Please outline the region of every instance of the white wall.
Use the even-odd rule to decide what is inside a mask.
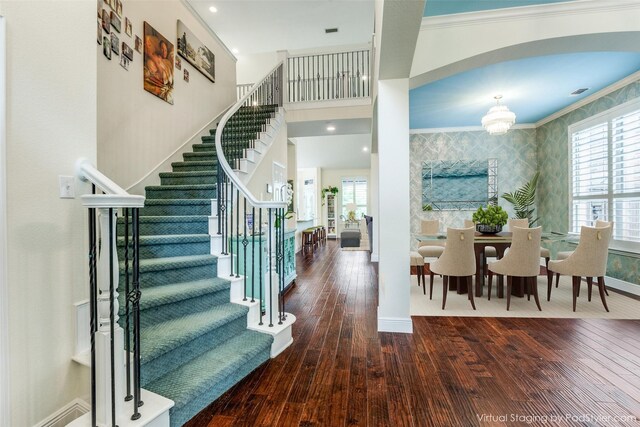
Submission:
[[[5,101],[6,92],[4,71],[0,79],[0,426],[9,426],[9,397],[8,346],[9,337],[8,322],[8,308],[7,272],[6,255],[7,250],[6,241],[6,145],[5,132],[6,128]],[[0,70],[5,70],[5,51],[6,47],[5,28],[5,19],[0,15]]]
[[[371,202],[371,188],[370,169],[322,169],[321,173],[322,181],[322,187],[325,188],[329,186],[337,187],[339,191],[336,197],[337,199],[337,229],[338,237],[343,229],[343,223],[339,217],[342,213],[343,206],[342,203],[342,178],[348,178],[363,177],[367,179],[367,210],[368,214],[371,214],[370,210]],[[327,226],[327,205],[322,206],[321,224]]]
[[[266,192],[266,184],[273,185],[273,163],[276,162],[287,167],[287,130],[286,123],[283,122],[279,129],[277,134],[272,144],[263,156],[249,180],[246,184],[247,188],[252,192],[254,196],[260,200],[267,201],[274,200],[274,197],[276,189],[274,188],[274,193],[270,194]],[[288,176],[287,170],[284,177]]]
[[[381,203],[379,203],[379,289],[378,330],[392,332],[412,332],[412,325],[409,313],[410,292],[409,257],[408,249],[410,241],[409,226],[410,213],[409,192],[409,92],[408,79],[379,80],[378,87],[378,134],[379,156],[379,196]]]
[[[243,84],[256,83],[264,78],[278,63],[278,53],[274,51],[275,52],[260,53],[245,55],[240,53],[237,58],[236,70],[237,84]]]
[[[125,188],[136,182],[167,157],[196,131],[234,101],[236,96],[235,87],[236,80],[235,59],[222,47],[180,1],[123,1],[123,15],[131,20],[133,27],[133,37],[126,36],[122,17],[123,31],[118,35],[121,42],[125,42],[133,48],[135,35],[143,38],[143,21],[147,22],[164,36],[174,43],[174,51],[177,52],[176,39],[178,18],[215,54],[215,82],[214,84],[181,56],[182,70],[174,69],[174,106],[143,90],[143,55],[135,51],[128,72],[119,65],[119,57],[114,55],[110,61],[102,54],[102,46],[96,44],[98,67],[98,166],[106,175]],[[183,80],[183,69],[188,69],[190,76],[189,84]]]
[[[77,397],[88,395],[89,380],[85,370],[71,361],[75,340],[73,302],[87,297],[86,240],[85,227],[86,213],[78,200],[62,200],[58,198],[58,175],[74,175],[74,161],[82,156],[96,162],[96,1],[1,1],[0,12],[7,21],[7,121],[6,125],[7,185],[7,244],[10,346],[10,426],[20,427],[33,425]]]

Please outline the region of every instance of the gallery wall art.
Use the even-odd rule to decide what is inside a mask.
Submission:
[[[167,102],[173,105],[173,97],[174,77],[173,73],[174,65],[174,45],[145,21],[144,24],[144,89]]]
[[[178,53],[210,80],[215,83],[215,56],[200,40],[196,38],[190,30],[186,27],[182,21],[177,20],[178,48]]]

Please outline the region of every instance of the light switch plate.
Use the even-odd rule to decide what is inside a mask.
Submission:
[[[68,198],[72,199],[75,198],[75,178],[72,176],[65,176],[59,175],[59,190],[60,198]]]

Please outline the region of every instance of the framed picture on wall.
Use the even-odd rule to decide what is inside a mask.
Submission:
[[[132,35],[132,24],[129,18],[125,18],[125,32],[130,38]]]
[[[122,42],[122,52],[123,56],[127,57],[129,60],[133,60],[133,49],[124,42]]]
[[[182,21],[178,20],[177,25],[178,41],[177,39],[178,54],[184,58],[210,80],[215,83],[215,56],[200,40],[196,38],[190,30],[186,27]]]
[[[104,9],[102,11],[102,26],[106,34],[110,34],[110,13],[108,10]]]
[[[142,53],[142,39],[138,36],[136,34],[135,38],[135,42],[134,46],[135,50],[139,53]]]
[[[165,37],[157,31],[148,23],[144,21],[144,64],[143,69],[144,89],[149,92],[170,104],[173,104],[173,98],[174,76],[173,72],[174,66],[174,45]]]
[[[111,49],[116,55],[120,55],[119,39],[115,33],[111,33]]]
[[[111,51],[112,53],[111,46],[111,41],[109,36],[104,36],[103,39],[103,53],[105,57],[109,60],[111,60]]]
[[[121,21],[118,17],[115,12],[112,11],[110,15],[110,19],[111,25],[119,34],[121,31]]]

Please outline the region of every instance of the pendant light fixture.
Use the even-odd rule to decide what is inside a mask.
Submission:
[[[507,106],[500,104],[501,95],[497,95],[493,98],[496,99],[496,105],[492,107],[482,119],[482,126],[492,135],[501,135],[506,133],[515,122],[516,115],[509,110]]]

